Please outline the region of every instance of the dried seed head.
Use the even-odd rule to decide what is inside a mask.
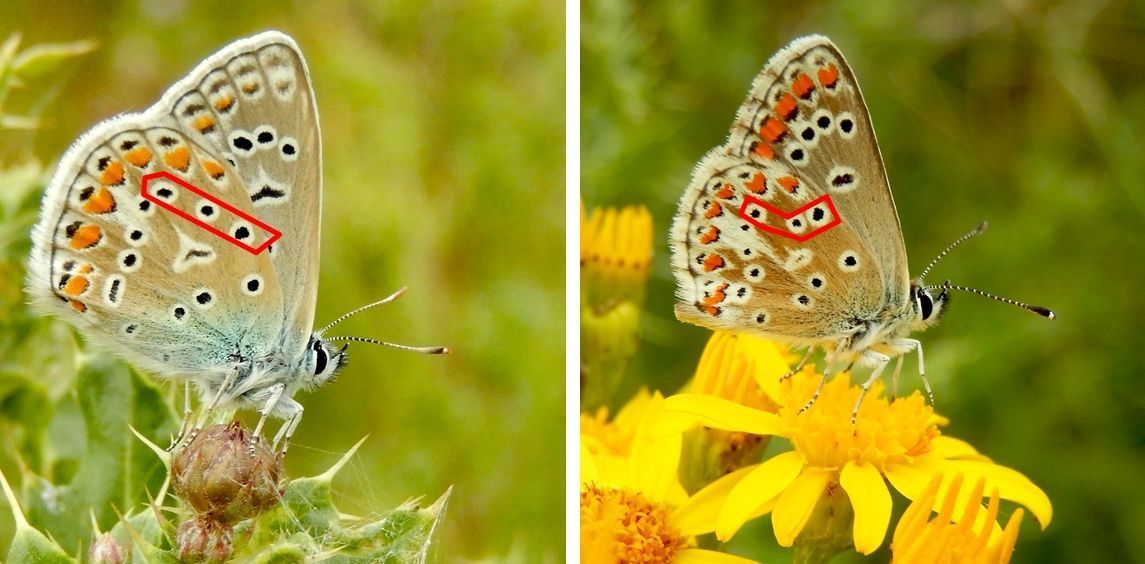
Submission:
[[[196,562],[219,563],[224,562],[230,558],[232,551],[232,529],[229,524],[221,523],[206,517],[200,516],[182,523],[179,527],[176,534],[176,547],[180,559],[184,562]]]
[[[251,434],[236,420],[228,425],[218,424],[203,430],[189,443],[176,452],[171,467],[173,489],[176,495],[193,508],[199,516],[227,524],[231,524],[254,516],[277,503],[280,498],[279,477],[283,474],[282,459],[259,441],[251,453]]]

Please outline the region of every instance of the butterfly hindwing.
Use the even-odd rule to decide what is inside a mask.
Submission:
[[[835,46],[825,37],[814,36],[797,40],[774,56],[756,79],[725,143],[701,159],[682,199],[672,231],[673,268],[678,284],[677,317],[716,330],[747,331],[804,343],[836,340],[853,329],[852,318],[868,318],[888,304],[902,304],[909,287],[905,256],[898,220],[865,105],[851,70]]]
[[[317,290],[320,238],[321,196],[321,143],[317,111],[306,63],[294,40],[284,34],[271,31],[238,41],[226,50],[207,59],[169,93],[172,115],[188,135],[200,139],[203,144],[232,162],[240,172],[256,216],[284,234],[269,250],[284,296],[285,317],[291,321],[289,342],[304,344],[312,329]]]

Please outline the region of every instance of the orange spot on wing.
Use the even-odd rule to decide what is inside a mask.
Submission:
[[[79,276],[74,276],[69,278],[63,289],[63,292],[71,296],[80,296],[89,286],[89,282],[85,277]]]
[[[200,132],[205,133],[216,125],[215,118],[207,113],[196,118],[192,124],[194,128]]]
[[[87,306],[78,300],[72,299],[68,301],[72,309],[79,313],[83,313],[87,311]]]
[[[84,203],[83,210],[88,213],[101,214],[111,212],[116,209],[116,203],[109,190],[105,187],[101,187],[98,193],[91,197]]]
[[[725,183],[715,194],[718,198],[727,199],[731,198],[734,194],[734,190],[733,186],[729,183]]]
[[[721,308],[709,305],[706,305],[701,307],[702,310],[713,317],[718,317],[721,312]]]
[[[717,287],[717,289],[710,295],[704,298],[703,301],[706,306],[713,306],[724,301],[727,297],[725,292],[729,285],[730,284],[724,283]]]
[[[837,66],[833,63],[824,68],[818,70],[818,76],[820,84],[826,88],[833,89],[837,83],[839,76],[839,72]]]
[[[142,168],[146,166],[150,163],[152,156],[152,152],[147,147],[137,146],[124,154],[124,159],[131,164],[137,167]]]
[[[93,269],[92,265],[85,263],[78,268],[77,272],[80,274],[86,274],[91,273]]]
[[[745,184],[745,188],[755,194],[763,194],[766,190],[766,178],[762,172],[756,172],[755,174],[749,182]]]
[[[100,183],[106,186],[114,185],[118,185],[122,183],[124,178],[124,171],[122,163],[118,161],[111,161],[103,171],[100,178]]]
[[[223,177],[224,173],[223,167],[217,162],[210,160],[204,160],[202,165],[205,172],[212,178],[217,180]]]
[[[777,115],[785,121],[790,121],[798,114],[798,102],[792,95],[784,93],[776,105],[775,110]]]
[[[771,144],[781,140],[786,133],[787,129],[785,124],[781,121],[770,116],[765,118],[760,128],[760,136]]]
[[[700,242],[704,244],[708,244],[719,239],[719,229],[711,225],[700,237]]]
[[[243,85],[242,88],[243,92],[247,94],[253,94],[259,90],[259,86],[256,82],[250,82]]]
[[[721,255],[715,254],[711,254],[703,261],[703,267],[705,272],[709,272],[725,266],[725,262]]]
[[[717,202],[712,202],[707,210],[703,216],[707,219],[712,219],[720,216],[723,212],[723,208]]]
[[[777,182],[784,188],[793,194],[799,185],[799,181],[795,177],[791,176],[785,176],[778,179]]]
[[[763,143],[757,143],[759,142],[753,144],[751,151],[754,154],[764,159],[769,160],[774,159],[774,152],[770,145]]]
[[[99,227],[95,225],[88,224],[78,228],[70,238],[70,246],[76,250],[84,249],[92,247],[100,241],[102,237],[102,233]]]
[[[806,73],[801,73],[792,84],[792,90],[800,99],[807,99],[815,88],[814,82],[812,80]]]
[[[217,99],[214,103],[215,108],[220,111],[227,112],[234,104],[235,100],[234,96],[228,95],[224,95]]]
[[[185,172],[189,166],[190,158],[190,151],[188,147],[184,145],[177,148],[165,154],[164,159],[167,165],[177,170]]]

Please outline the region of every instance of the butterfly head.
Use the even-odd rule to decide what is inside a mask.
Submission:
[[[319,387],[334,379],[341,367],[345,365],[348,359],[346,344],[339,348],[323,340],[317,332],[311,336],[307,348],[307,355],[304,366],[306,378],[305,387],[311,390]]]
[[[936,324],[941,316],[945,311],[945,307],[949,299],[948,289],[944,287],[928,287],[923,284],[921,279],[916,279],[911,282],[910,292],[912,305],[911,330],[916,331],[924,330]],[[933,290],[941,290],[937,294]]]

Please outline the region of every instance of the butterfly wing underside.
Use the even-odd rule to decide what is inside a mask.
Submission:
[[[739,110],[727,141],[707,154],[696,167],[678,208],[671,233],[672,269],[677,280],[677,318],[716,330],[754,333],[806,344],[840,339],[855,328],[854,319],[870,319],[886,308],[902,308],[906,303],[910,283],[900,225],[871,123],[854,75],[835,45],[823,36],[811,36],[797,40],[774,56],[755,80],[748,98]]]
[[[85,335],[104,342],[136,364],[166,377],[198,377],[277,346],[286,326],[305,316],[307,331],[296,331],[304,344],[313,313],[320,190],[316,115],[305,67],[294,43],[282,34],[270,32],[233,43],[204,61],[145,112],[122,115],[101,123],[80,138],[64,156],[46,191],[40,221],[34,229],[27,290],[37,304],[80,327]],[[263,247],[272,235],[250,218],[283,232],[271,248],[254,254],[234,244],[238,240],[253,248]],[[249,136],[250,150],[227,150],[226,144]],[[273,148],[259,140],[264,132],[274,135]],[[286,143],[297,143],[293,155],[282,151]]]

